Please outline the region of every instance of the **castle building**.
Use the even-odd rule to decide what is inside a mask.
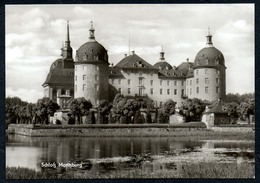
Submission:
[[[158,62],[152,65],[139,56],[134,51],[129,55],[125,54],[124,58],[115,65],[109,63],[107,51],[101,44],[96,41],[94,32],[95,30],[91,21],[91,27],[89,31],[89,40],[81,46],[76,52],[75,61],[73,61],[69,38],[69,25],[67,25],[67,35],[65,45],[62,49],[62,58],[55,61],[52,65],[46,80],[43,85],[46,97],[56,100],[63,95],[68,95],[75,98],[84,97],[90,100],[95,107],[99,104],[100,100],[104,100],[113,101],[114,97],[117,93],[121,93],[126,96],[130,96],[138,98],[148,97],[154,101],[155,106],[160,106],[170,98],[177,103],[179,107],[185,98],[197,98],[210,101],[220,98],[225,98],[226,90],[226,70],[224,56],[218,49],[213,46],[211,31],[208,32],[206,46],[198,52],[193,63],[188,59],[177,66],[172,66],[166,60],[162,49],[159,56]]]
[[[65,43],[61,49],[61,58],[60,58],[56,60],[51,64],[49,72],[45,81],[42,86],[43,86],[44,90],[44,97],[47,97],[58,103],[60,105],[62,105],[64,100],[67,100],[74,96],[74,65],[73,54],[73,50],[70,45],[69,24],[69,22],[67,22],[67,33]]]
[[[98,105],[100,100],[108,100],[109,92],[109,67],[107,51],[102,45],[95,40],[94,29],[93,25],[91,22],[90,34],[88,42],[84,43],[76,52],[75,63],[75,74],[74,89],[75,93],[74,98],[83,97],[90,100],[93,105],[96,106]]]

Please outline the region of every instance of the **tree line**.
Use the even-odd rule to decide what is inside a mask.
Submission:
[[[83,124],[81,123],[92,124],[96,123],[101,124],[116,123],[123,124],[162,123],[169,123],[169,119],[170,115],[175,114],[176,102],[170,99],[157,109],[152,100],[148,98],[137,99],[133,97],[126,97],[121,94],[117,94],[112,103],[105,100],[101,101],[96,109],[97,113],[95,118],[95,112],[92,110],[93,106],[90,100],[83,98],[73,98],[66,102],[69,109],[69,118],[71,124]],[[18,97],[7,97],[5,110],[6,120],[6,124],[14,123],[37,124],[50,124],[49,117],[54,115],[55,112],[60,108],[57,103],[54,102],[48,98],[39,99],[36,103],[30,103],[23,101]],[[249,115],[254,115],[255,105],[254,94],[245,94],[241,95],[228,93],[223,101],[223,110],[227,112],[230,117],[234,119],[240,118],[242,120],[249,119]],[[211,105],[216,101],[211,102],[194,98],[192,99],[186,98],[178,109],[178,113],[182,116],[185,122],[196,121],[200,121],[206,106]]]

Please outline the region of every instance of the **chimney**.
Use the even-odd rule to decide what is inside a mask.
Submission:
[[[186,62],[189,62],[189,58],[185,59],[188,61]]]
[[[112,62],[111,65],[112,69],[114,66],[114,64]]]
[[[127,54],[124,54],[125,57],[127,57]]]
[[[132,51],[132,55],[136,54],[135,53],[135,51]]]

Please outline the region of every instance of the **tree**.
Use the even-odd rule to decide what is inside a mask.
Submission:
[[[92,104],[90,100],[87,100],[83,97],[78,98],[71,99],[68,101],[69,107],[71,112],[75,119],[76,117],[77,119],[77,123],[80,124],[81,122],[81,117],[84,115],[89,115],[89,111],[92,107]]]
[[[250,124],[250,115],[254,115],[255,111],[254,113],[255,109],[255,100],[253,99],[248,99],[246,100],[244,101],[246,102],[241,102],[240,104],[241,116],[246,117],[248,120],[248,124]]]
[[[159,122],[160,123],[169,123],[169,116],[175,113],[175,110],[176,102],[175,102],[171,99],[169,100],[168,100],[164,103],[163,107],[159,110],[159,117],[158,115],[159,119],[158,118]]]
[[[230,103],[224,103],[222,109],[223,111],[227,112],[229,116],[234,123],[236,123],[237,119],[239,115],[238,116],[239,105],[235,102],[230,102],[232,103],[228,102]]]
[[[181,108],[180,106],[180,110],[179,114],[183,116],[186,122],[195,121],[200,121],[201,116],[203,112],[205,109],[206,105],[205,101],[203,101],[199,99],[195,98],[191,99],[187,98],[182,104]]]
[[[99,117],[99,123],[102,124],[108,124],[109,122],[108,117],[110,113],[111,107],[112,109],[112,104],[105,100],[101,100],[98,107]]]
[[[129,99],[125,98],[122,94],[117,94],[114,99],[113,104],[113,108],[111,109],[113,118],[118,122],[121,120],[121,123],[127,123],[135,116],[135,112],[138,110],[139,110],[138,104],[136,100],[131,98]]]
[[[36,104],[37,115],[40,119],[41,124],[49,124],[49,116],[53,116],[57,109],[58,111],[59,107],[57,103],[53,102],[50,98],[45,97],[43,98],[38,100]]]

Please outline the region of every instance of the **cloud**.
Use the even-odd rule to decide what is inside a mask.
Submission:
[[[62,42],[66,36],[66,21],[70,19],[70,36],[71,42],[74,52],[83,44],[88,41],[90,24],[91,19],[94,23],[96,40],[102,44],[108,51],[109,57],[109,61],[115,64],[124,58],[124,53],[128,53],[129,47],[129,36],[130,34],[131,49],[144,59],[152,64],[159,60],[159,53],[163,44],[166,60],[172,65],[178,65],[189,57],[192,62],[197,54],[205,45],[208,25],[210,26],[213,37],[214,46],[220,50],[225,56],[227,69],[227,91],[245,91],[249,92],[253,90],[254,71],[252,71],[254,67],[254,5],[232,4],[225,5],[221,4],[216,4],[212,5],[206,4],[191,4],[149,4],[137,5],[133,4],[121,5],[116,4],[96,5],[89,5],[65,5],[53,6],[49,5],[15,6],[6,6],[6,82],[8,90],[12,94],[23,91],[38,92],[33,96],[38,96],[43,90],[41,86],[47,76],[49,68],[52,62],[60,57],[60,50]],[[238,87],[237,81],[232,78],[239,78],[239,82],[242,87]],[[243,76],[233,77],[239,75],[235,72],[244,73]]]
[[[6,11],[8,14],[8,21],[6,21],[6,28],[7,32],[17,32],[21,33],[32,32],[39,32],[43,31],[43,28],[45,28],[47,24],[49,19],[49,15],[45,12],[39,8],[33,8],[28,11],[26,11],[23,13],[16,13],[12,11],[12,6],[8,6],[6,7]],[[27,8],[28,7],[25,7],[21,6],[20,9]]]

